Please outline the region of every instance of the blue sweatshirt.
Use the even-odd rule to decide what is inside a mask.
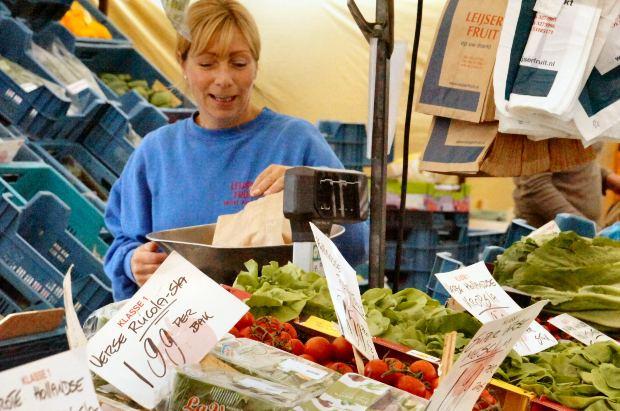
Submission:
[[[250,201],[249,188],[260,173],[271,164],[319,166],[342,168],[342,165],[318,130],[308,122],[264,109],[256,119],[232,129],[208,130],[200,127],[190,118],[163,127],[147,135],[129,159],[120,177],[111,189],[105,219],[108,228],[115,238],[105,258],[104,269],[112,281],[114,298],[118,300],[132,296],[137,289],[130,267],[130,260],[136,247],[148,241],[145,236],[151,232],[195,225],[215,223],[219,215],[237,213]],[[365,261],[368,249],[368,227],[365,222],[348,226],[345,234],[336,242],[344,256],[354,266]]]

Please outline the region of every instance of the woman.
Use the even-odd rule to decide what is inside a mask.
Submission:
[[[186,19],[192,41],[179,36],[177,52],[189,89],[197,103],[198,111],[193,117],[158,129],[146,136],[129,160],[121,176],[112,188],[106,213],[106,224],[115,238],[105,258],[105,271],[112,281],[115,300],[129,298],[152,274],[166,257],[153,242],[146,242],[146,235],[154,231],[216,222],[218,215],[236,213],[253,198],[282,190],[284,173],[287,167],[301,165],[342,168],[342,165],[319,132],[310,123],[254,106],[250,101],[260,53],[260,41],[257,27],[249,12],[235,0],[199,0],[188,8]],[[364,261],[367,251],[367,227],[364,223],[348,226],[338,245],[352,265]]]

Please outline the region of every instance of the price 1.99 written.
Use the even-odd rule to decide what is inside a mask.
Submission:
[[[158,333],[161,344],[159,346],[150,338],[145,338],[143,345],[144,352],[150,360],[146,361],[151,374],[157,378],[164,378],[168,370],[168,363],[178,366],[182,365],[186,363],[186,359],[185,355],[180,347],[172,337],[169,332],[162,328]],[[127,362],[123,360],[123,364],[143,382],[154,389],[154,386],[148,378],[143,373]]]

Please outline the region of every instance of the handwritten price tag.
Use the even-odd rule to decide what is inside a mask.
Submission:
[[[483,261],[478,263],[452,272],[436,274],[437,278],[455,300],[471,314],[483,323],[499,319],[516,312],[521,309],[493,278]],[[529,355],[534,354],[556,345],[557,341],[549,332],[536,322],[532,323],[515,347],[515,351],[521,355]]]
[[[98,333],[88,343],[88,358],[90,369],[146,408],[153,408],[169,394],[172,371],[176,366],[198,363],[247,311],[248,307],[174,251],[164,262],[152,277]]]
[[[484,324],[461,353],[458,360],[438,387],[431,398],[427,411],[458,410],[471,410],[484,389],[497,369],[515,344],[541,311],[547,301],[541,301],[527,308],[508,315],[500,319]]]
[[[368,359],[374,359],[378,358],[367,322],[361,299],[359,288],[355,271],[351,268],[332,241],[319,230],[314,224],[310,223],[323,266],[331,297],[342,333],[347,340]]]
[[[549,319],[548,322],[576,339],[587,346],[598,342],[609,341],[616,341],[580,320],[570,315],[565,313]]]
[[[11,369],[0,374],[0,410],[24,411],[37,410],[100,411],[99,405],[87,364],[87,354],[85,348],[80,348],[35,361],[28,364]]]

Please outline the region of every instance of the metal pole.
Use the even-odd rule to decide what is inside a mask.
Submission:
[[[388,61],[393,49],[393,30],[394,4],[393,0],[377,0],[376,9],[376,22],[372,24],[366,22],[353,0],[349,0],[348,5],[353,17],[368,41],[371,37],[378,38],[374,98],[373,130],[372,137],[371,164],[371,192],[370,217],[369,287],[373,288],[383,287],[384,279],[386,204],[387,148],[389,79],[389,70]]]
[[[408,181],[408,171],[409,137],[412,113],[413,99],[415,88],[415,74],[417,67],[417,60],[423,11],[423,0],[417,0],[417,6],[416,23],[414,37],[410,69],[409,86],[403,144],[403,161],[401,191],[399,215],[398,239],[396,251],[395,269],[393,291],[397,292],[400,281],[402,250],[402,246],[404,234],[404,223],[406,208],[406,197]]]

